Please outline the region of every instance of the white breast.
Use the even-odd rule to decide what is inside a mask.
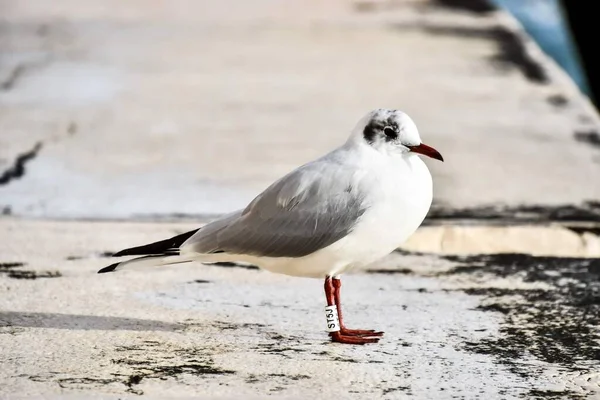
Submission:
[[[385,256],[393,251],[409,237],[420,226],[430,207],[432,200],[432,179],[426,164],[417,155],[410,155],[389,162],[384,165],[377,165],[366,173],[372,181],[367,183],[369,208],[349,235],[335,243],[310,255],[300,258],[289,258],[253,259],[247,261],[255,262],[263,268],[278,273],[295,276],[312,277],[321,277],[340,274],[350,268],[367,265]]]
[[[430,173],[424,162],[417,156],[407,157],[406,163],[394,165],[389,172],[382,174],[382,182],[379,193],[379,199],[375,198],[373,205],[363,216],[360,222],[349,236],[330,246],[342,254],[347,254],[351,259],[347,267],[362,266],[369,264],[385,256],[393,251],[415,232],[424,219],[430,207],[432,200],[432,181]]]

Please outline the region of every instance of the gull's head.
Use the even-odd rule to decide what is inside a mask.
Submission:
[[[362,118],[355,127],[349,140],[370,146],[374,149],[386,154],[405,154],[418,153],[438,160],[443,161],[443,158],[439,152],[431,147],[422,143],[417,127],[411,118],[403,112],[398,110],[382,109],[377,109],[369,113]]]

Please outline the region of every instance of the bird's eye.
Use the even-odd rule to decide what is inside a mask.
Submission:
[[[383,132],[387,137],[392,139],[396,139],[398,135],[396,131],[391,127],[390,126],[386,126],[385,128],[384,126]]]

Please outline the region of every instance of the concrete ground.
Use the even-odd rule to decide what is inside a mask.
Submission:
[[[0,6],[0,396],[4,398],[265,398],[515,398],[600,398],[600,181],[599,117],[566,77],[504,13],[474,6],[482,2],[406,0],[368,2],[252,1],[83,1],[23,2],[3,0]],[[425,141],[442,151],[446,163],[428,162],[435,179],[435,202],[426,224],[396,253],[368,268],[344,277],[343,297],[349,325],[387,331],[380,344],[355,347],[330,344],[324,332],[322,282],[276,275],[245,265],[181,265],[156,270],[97,275],[113,252],[195,228],[217,214],[241,207],[274,179],[342,142],[360,115],[375,107],[401,108],[414,117]]]
[[[119,274],[95,275],[96,271],[112,261],[106,257],[125,241],[152,240],[192,228],[192,224],[25,221],[7,218],[0,223],[0,234],[12,240],[0,243],[2,305],[0,334],[3,362],[0,378],[5,395],[111,394],[118,396],[146,394],[158,398],[196,397],[205,398],[304,398],[308,397],[397,398],[511,398],[539,396],[571,398],[600,393],[593,296],[600,288],[598,280],[589,279],[586,268],[600,272],[598,259],[540,259],[515,256],[480,258],[396,253],[365,271],[345,277],[343,289],[347,322],[353,326],[382,329],[387,333],[379,345],[353,346],[330,344],[324,330],[322,282],[276,275],[248,266],[175,266],[153,271],[127,271]],[[587,297],[576,289],[587,284]],[[548,268],[538,272],[540,261]]]

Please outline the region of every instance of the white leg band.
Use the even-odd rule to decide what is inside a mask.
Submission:
[[[325,309],[325,313],[327,324],[327,332],[336,332],[340,331],[340,327],[338,315],[337,308],[334,304],[333,306],[326,306]]]

